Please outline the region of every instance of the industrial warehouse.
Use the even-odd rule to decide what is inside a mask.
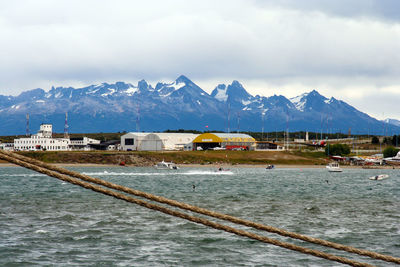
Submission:
[[[199,134],[185,133],[149,133],[131,132],[121,136],[121,149],[127,151],[151,151],[174,150],[192,150],[192,145],[191,145],[193,141]]]
[[[193,149],[197,150],[216,149],[221,148],[219,149],[236,150],[255,150],[256,146],[256,140],[252,137],[246,134],[222,133],[205,133],[196,137],[193,141]]]
[[[208,149],[247,150],[254,150],[256,146],[256,140],[250,136],[245,134],[225,133],[206,133],[202,134],[180,133],[144,133],[132,132],[121,136],[121,149],[127,151],[151,151],[174,150],[204,150]]]

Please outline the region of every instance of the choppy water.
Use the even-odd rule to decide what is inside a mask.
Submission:
[[[106,196],[18,167],[1,167],[0,172],[0,266],[182,266],[342,266],[340,264],[313,257],[212,229],[153,211]],[[233,168],[230,172],[216,173],[211,169],[184,168],[177,171],[156,170],[149,168],[112,167],[81,167],[71,169],[123,185],[235,216],[319,238],[395,256],[400,256],[400,170],[346,170],[342,173],[329,173],[324,169],[284,169],[266,170],[262,168]],[[391,266],[391,264],[341,252],[314,245],[305,246],[381,266]],[[388,173],[391,177],[382,181],[372,181],[367,178],[380,173]],[[280,240],[302,244],[273,234],[257,232]]]

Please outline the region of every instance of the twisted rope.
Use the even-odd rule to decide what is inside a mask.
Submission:
[[[95,178],[49,164],[14,153],[4,151],[0,151],[2,153],[21,160],[28,163],[32,163],[38,166],[87,181],[130,194],[137,196],[143,197],[150,200],[187,210],[234,223],[261,230],[304,241],[356,254],[370,257],[372,258],[395,263],[400,264],[400,258],[382,254],[337,243],[321,239],[311,237],[282,229],[271,226],[261,224],[224,214],[219,213],[195,206],[148,193],[137,190]]]
[[[246,237],[266,243],[307,254],[352,266],[356,266],[369,267],[374,266],[369,264],[355,261],[342,257],[312,249],[306,248],[289,243],[258,235],[253,233],[210,221],[203,218],[193,216],[161,206],[121,194],[90,183],[84,182],[78,179],[53,171],[16,159],[1,153],[0,154],[0,158],[23,167],[36,171],[61,180],[67,182],[107,195],[154,210],[170,215],[184,219],[216,229],[232,233],[237,235]]]

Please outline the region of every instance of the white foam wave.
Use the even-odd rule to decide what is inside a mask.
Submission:
[[[34,173],[30,174],[10,174],[2,175],[0,176],[15,177],[34,177],[41,176],[45,176],[47,175],[37,173]]]
[[[329,229],[325,231],[325,235],[330,236],[328,237],[336,238],[344,235],[351,232],[351,230],[346,228],[337,228],[335,229]]]
[[[235,174],[231,171],[190,171],[184,174],[188,175],[231,175]]]
[[[105,171],[101,172],[83,172],[83,174],[91,176],[168,176],[172,175],[177,176],[182,175],[180,176],[189,175],[231,175],[235,174],[231,171],[199,171],[177,172],[173,171],[157,172],[112,172]]]

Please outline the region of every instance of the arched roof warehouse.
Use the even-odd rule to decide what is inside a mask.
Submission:
[[[254,138],[249,135],[245,134],[231,133],[205,133],[200,135],[193,140],[194,149],[198,149],[200,146],[202,149],[206,149],[218,147],[229,149],[244,149],[251,150],[255,149],[256,141]]]
[[[169,150],[183,150],[185,146],[192,143],[193,139],[195,139],[199,134],[185,133],[136,133],[132,132],[121,136],[121,144],[122,150],[152,151]]]

